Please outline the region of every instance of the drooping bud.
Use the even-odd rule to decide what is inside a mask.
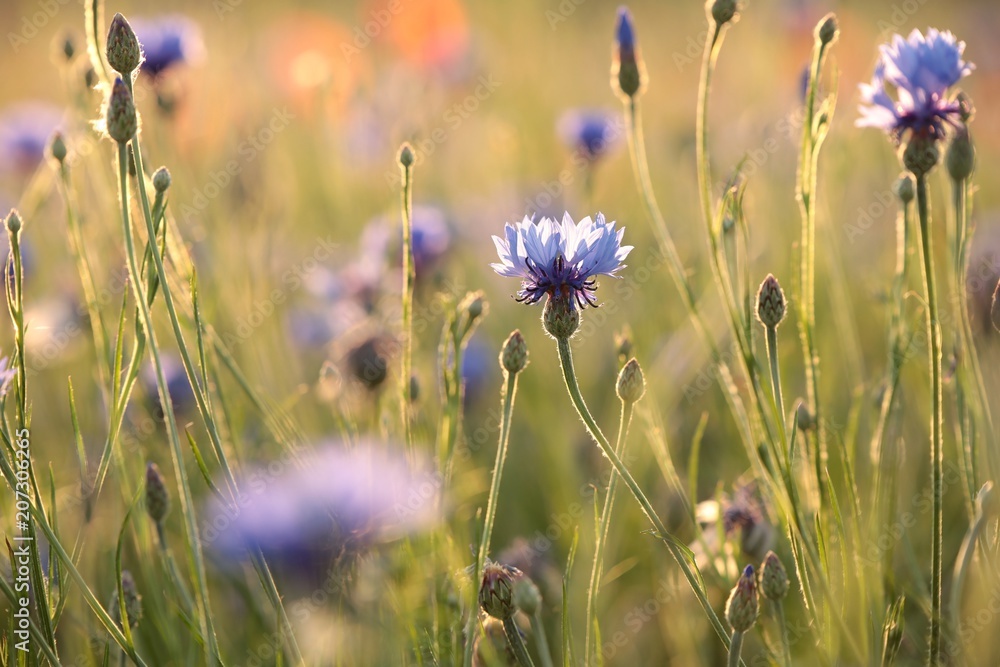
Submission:
[[[540,591],[536,584],[527,576],[521,576],[514,581],[513,598],[516,607],[529,616],[534,616],[542,604],[542,596]]]
[[[913,173],[918,178],[930,172],[939,161],[940,153],[936,139],[932,136],[924,134],[913,134],[903,147],[901,159],[904,167]]]
[[[50,139],[48,151],[52,158],[62,165],[67,155],[67,148],[63,136],[61,132],[56,131]]]
[[[970,177],[975,167],[976,152],[967,126],[963,126],[954,135],[946,153],[946,164],[951,180],[961,183]]]
[[[624,102],[639,96],[645,89],[647,81],[647,76],[644,64],[636,40],[632,17],[627,7],[621,6],[618,10],[618,19],[615,31],[615,40],[611,73],[611,84],[614,91]]]
[[[542,318],[544,328],[552,336],[558,340],[569,339],[579,327],[580,317],[579,311],[571,295],[562,295],[557,293],[549,296],[544,307]]]
[[[776,328],[784,318],[786,313],[786,302],[784,294],[777,280],[772,274],[768,274],[760,286],[757,295],[757,303],[756,314],[758,319],[765,327]]]
[[[787,573],[781,561],[773,551],[769,551],[766,556],[761,566],[760,592],[766,598],[775,601],[781,601],[786,595],[789,588],[789,581]]]
[[[172,178],[170,172],[165,166],[161,166],[152,174],[152,181],[155,191],[162,194],[168,190],[172,182]]]
[[[733,590],[726,604],[725,612],[726,618],[733,630],[741,633],[749,631],[757,620],[759,608],[757,584],[753,567],[748,564]]]
[[[817,25],[815,31],[815,38],[820,44],[825,46],[834,42],[837,38],[839,34],[839,26],[835,15],[831,13],[825,16]]]
[[[502,620],[510,618],[514,615],[515,609],[513,598],[514,579],[522,574],[515,568],[488,561],[483,570],[483,575],[479,595],[479,602],[482,609],[490,616]]]
[[[147,464],[146,477],[146,510],[151,519],[158,525],[162,522],[169,512],[170,506],[170,495],[163,478],[156,464],[151,462]]]
[[[645,391],[645,383],[643,373],[637,360],[633,358],[623,367],[618,376],[616,387],[616,392],[621,401],[625,403],[634,403],[641,399]]]
[[[913,177],[908,173],[903,173],[895,182],[893,186],[893,190],[896,195],[903,204],[907,204],[913,200],[915,196],[915,185]]]
[[[515,330],[510,334],[501,351],[499,358],[501,366],[505,372],[513,375],[519,373],[525,368],[528,362],[528,350],[523,336],[519,330]]]
[[[129,571],[122,570],[122,589],[129,628],[135,628],[138,624],[142,614],[141,597],[138,592],[134,579]],[[113,592],[109,606],[109,611],[114,622],[121,628],[121,621],[118,588],[116,586]]]
[[[121,78],[117,78],[114,83],[107,107],[106,114],[106,128],[109,136],[119,144],[125,144],[134,136],[137,130],[137,116],[131,92]]]
[[[399,163],[404,169],[412,166],[415,161],[415,156],[412,147],[408,142],[404,142],[399,149],[398,158]]]
[[[142,58],[142,51],[138,40],[131,26],[122,14],[118,13],[112,19],[107,38],[106,53],[108,62],[112,68],[123,76],[129,76],[140,65]]]
[[[738,8],[736,0],[708,0],[707,4],[711,18],[719,27],[733,20],[737,14]]]

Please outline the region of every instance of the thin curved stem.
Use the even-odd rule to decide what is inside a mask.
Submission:
[[[780,630],[780,637],[782,649],[782,664],[786,667],[791,667],[792,663],[791,660],[790,649],[785,616],[783,605],[781,600],[774,600],[773,603],[776,611],[776,615]]]
[[[512,649],[518,664],[522,667],[535,667],[531,659],[524,644],[519,631],[513,617],[509,617],[503,620],[503,625],[508,642]]]
[[[930,230],[930,217],[926,175],[916,175],[918,214],[921,242],[922,275],[928,306],[926,322],[929,344],[929,355],[931,390],[930,446],[932,474],[932,511],[933,515],[931,593],[932,597],[928,664],[933,667],[940,663],[942,591],[942,553],[943,509],[942,504],[943,482],[943,430],[941,334]]]
[[[585,664],[590,665],[591,647],[591,632],[597,622],[595,608],[597,594],[599,589],[599,581],[602,575],[604,557],[603,552],[610,528],[610,520],[619,481],[618,473],[613,468],[610,475],[608,488],[599,521],[594,557],[588,590],[586,613],[585,652]],[[616,454],[620,457],[624,456],[625,445],[635,403],[631,401],[622,401],[621,415],[615,449]]]
[[[572,402],[588,431],[626,484],[654,529],[680,567],[683,574],[721,640],[728,650],[730,642],[729,634],[711,605],[701,584],[700,575],[696,576],[688,557],[685,552],[686,548],[669,533],[649,501],[599,428],[586,405],[577,381],[569,338],[557,339],[557,347],[564,378]]]

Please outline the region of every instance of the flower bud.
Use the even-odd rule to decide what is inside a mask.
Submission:
[[[135,628],[138,624],[142,614],[141,597],[138,593],[134,579],[129,571],[122,570],[122,590],[124,595],[125,609],[130,628]],[[109,607],[110,615],[115,623],[121,627],[118,589],[117,585],[113,591]]]
[[[142,51],[138,40],[131,26],[122,14],[118,13],[112,19],[107,38],[106,53],[108,62],[114,70],[125,76],[129,76],[140,65],[142,58]]]
[[[974,169],[976,152],[967,126],[963,126],[955,133],[946,153],[946,164],[951,180],[961,183],[970,177]]]
[[[815,31],[815,38],[820,44],[825,46],[834,42],[837,38],[839,34],[839,29],[836,17],[833,13],[829,13],[817,25]]]
[[[765,327],[776,328],[784,318],[786,313],[786,301],[782,289],[773,274],[769,274],[760,285],[757,295],[757,303],[756,314],[758,319]]]
[[[547,300],[543,310],[542,320],[545,330],[557,340],[568,339],[576,332],[580,322],[580,315],[571,295],[551,294]]]
[[[519,330],[515,330],[510,334],[503,347],[499,357],[501,366],[505,372],[513,375],[518,373],[524,369],[528,362],[528,350],[523,336]]]
[[[412,147],[408,142],[404,142],[400,148],[398,155],[398,163],[404,168],[409,168],[415,163],[415,156]]]
[[[789,588],[789,580],[785,569],[781,561],[773,551],[769,551],[766,556],[761,566],[760,592],[766,598],[775,601],[781,601],[786,595]]]
[[[905,168],[912,172],[918,178],[929,173],[938,162],[940,155],[936,140],[933,136],[925,135],[912,135],[902,148],[902,162]]]
[[[805,402],[800,399],[796,411],[796,422],[797,428],[801,431],[808,431],[815,427],[815,419]]]
[[[117,78],[113,86],[106,110],[106,128],[109,135],[112,139],[120,144],[127,143],[135,134],[137,130],[137,117],[132,95],[121,78]]]
[[[479,319],[487,311],[487,303],[481,291],[469,292],[464,298],[459,307],[467,316],[470,324]]]
[[[627,8],[623,6],[618,9],[618,20],[615,32],[615,40],[611,73],[611,84],[614,91],[624,102],[639,96],[644,91],[647,81],[646,70],[637,45],[631,14]]]
[[[490,562],[485,565],[479,594],[479,602],[482,609],[490,616],[502,620],[510,618],[514,615],[515,609],[513,599],[514,578],[521,574],[518,569]]]
[[[172,177],[167,167],[161,166],[153,173],[152,182],[155,190],[159,193],[164,193],[170,186],[172,182]]]
[[[616,387],[616,392],[621,401],[625,403],[634,403],[641,399],[644,394],[645,388],[645,383],[643,373],[638,362],[633,358],[623,367],[618,376]]]
[[[913,177],[908,173],[903,173],[895,182],[893,186],[893,190],[896,195],[903,204],[907,204],[913,200],[915,196],[915,186]]]
[[[747,632],[752,628],[756,621],[759,611],[757,584],[753,567],[748,564],[733,590],[727,602],[725,610],[726,618],[733,630],[737,632]]]
[[[418,376],[415,374],[411,374],[409,386],[409,395],[410,401],[414,403],[418,401],[420,396],[420,382]]]
[[[716,25],[721,26],[733,20],[737,13],[738,8],[736,0],[708,0],[709,13]]]
[[[8,233],[15,236],[18,235],[22,227],[22,222],[17,211],[13,208],[8,215],[6,222],[6,226]]]
[[[62,60],[69,63],[73,58],[77,51],[77,45],[75,37],[73,33],[69,31],[65,31],[56,36],[53,42],[53,52],[56,60]]]
[[[67,148],[62,133],[57,131],[53,135],[50,140],[49,147],[49,153],[59,164],[63,163],[67,155]]]
[[[151,462],[147,464],[146,477],[146,511],[155,524],[160,524],[169,512],[170,506],[170,495],[162,476],[156,464]]]
[[[542,604],[542,598],[540,590],[534,582],[527,576],[521,576],[514,581],[513,598],[516,607],[529,616],[534,616]]]

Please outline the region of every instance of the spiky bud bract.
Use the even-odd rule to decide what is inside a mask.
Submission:
[[[515,611],[515,606],[513,600],[514,579],[522,574],[515,568],[488,561],[484,568],[479,594],[479,602],[482,609],[491,617],[503,620],[513,617]]]
[[[142,51],[138,40],[132,27],[122,14],[116,13],[112,20],[107,37],[106,50],[107,59],[112,68],[123,76],[131,76],[132,72],[136,70],[142,61]]]
[[[548,298],[544,307],[542,318],[544,329],[554,338],[558,340],[571,338],[578,328],[580,321],[580,314],[571,294],[552,293]]]
[[[616,392],[621,401],[628,403],[634,403],[641,399],[645,391],[645,382],[643,373],[637,360],[633,358],[629,360],[619,373],[616,384]]]
[[[505,372],[513,375],[522,371],[526,366],[528,362],[528,351],[527,346],[522,334],[519,330],[515,330],[508,337],[503,347],[499,356],[500,363]]]
[[[735,632],[748,632],[756,622],[759,612],[759,606],[757,584],[754,570],[751,565],[747,565],[736,585],[732,591],[726,605],[725,613],[727,620]]]
[[[48,151],[49,155],[61,165],[67,157],[67,147],[63,136],[61,132],[56,131],[52,136],[49,142]]]
[[[116,78],[107,104],[105,124],[109,136],[119,144],[125,144],[135,135],[138,125],[136,111],[132,95],[124,81],[120,78]]]
[[[22,222],[16,209],[12,209],[6,218],[5,225],[8,232],[14,236],[18,235],[22,227]]]
[[[758,319],[765,327],[776,328],[784,318],[786,313],[786,302],[784,294],[777,280],[772,274],[768,274],[760,286],[757,295],[756,315]]]
[[[769,551],[766,556],[761,566],[760,577],[760,592],[766,598],[775,601],[781,601],[786,595],[789,588],[789,581],[787,573],[781,561],[773,551]]]
[[[404,142],[399,149],[398,158],[399,163],[404,169],[412,166],[415,161],[415,155],[411,146],[408,142]]]

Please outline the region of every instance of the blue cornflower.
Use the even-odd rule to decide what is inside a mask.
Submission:
[[[876,127],[882,129],[898,141],[904,132],[909,131],[916,135],[941,137],[946,123],[957,125],[960,118],[959,103],[947,97],[949,89],[974,69],[974,65],[961,59],[966,44],[956,40],[952,33],[929,29],[926,38],[916,28],[905,41],[899,34],[893,36],[891,43],[882,45],[872,82],[860,86],[863,103],[859,108],[862,115],[855,123],[860,127]],[[896,100],[891,98],[886,85],[895,90]]]
[[[576,224],[567,212],[560,223],[546,216],[537,222],[526,217],[517,224],[506,223],[505,238],[493,237],[501,262],[490,265],[501,276],[522,278],[522,286],[516,297],[519,302],[536,303],[544,296],[572,297],[581,308],[589,304],[595,307],[596,275],[614,276],[624,267],[622,263],[633,247],[620,245],[625,228],[615,229],[615,222],[607,223],[600,212],[594,221],[588,216]]]
[[[30,175],[44,158],[45,150],[52,135],[62,121],[62,110],[55,106],[44,102],[31,101],[14,104],[0,112],[0,171],[13,171]]]
[[[567,111],[560,117],[557,128],[560,136],[565,143],[591,161],[598,159],[605,154],[618,143],[623,131],[620,120],[620,115],[600,110],[591,110],[580,109]]]
[[[142,46],[144,57],[140,71],[154,78],[158,77],[163,72],[176,64],[197,62],[204,55],[204,45],[199,25],[189,18],[181,15],[168,15],[147,19],[136,19],[131,21],[131,25]]]
[[[635,38],[632,16],[628,8],[621,5],[618,9],[618,19],[615,31],[615,38],[619,53],[619,57],[624,60],[631,57],[634,60]]]

